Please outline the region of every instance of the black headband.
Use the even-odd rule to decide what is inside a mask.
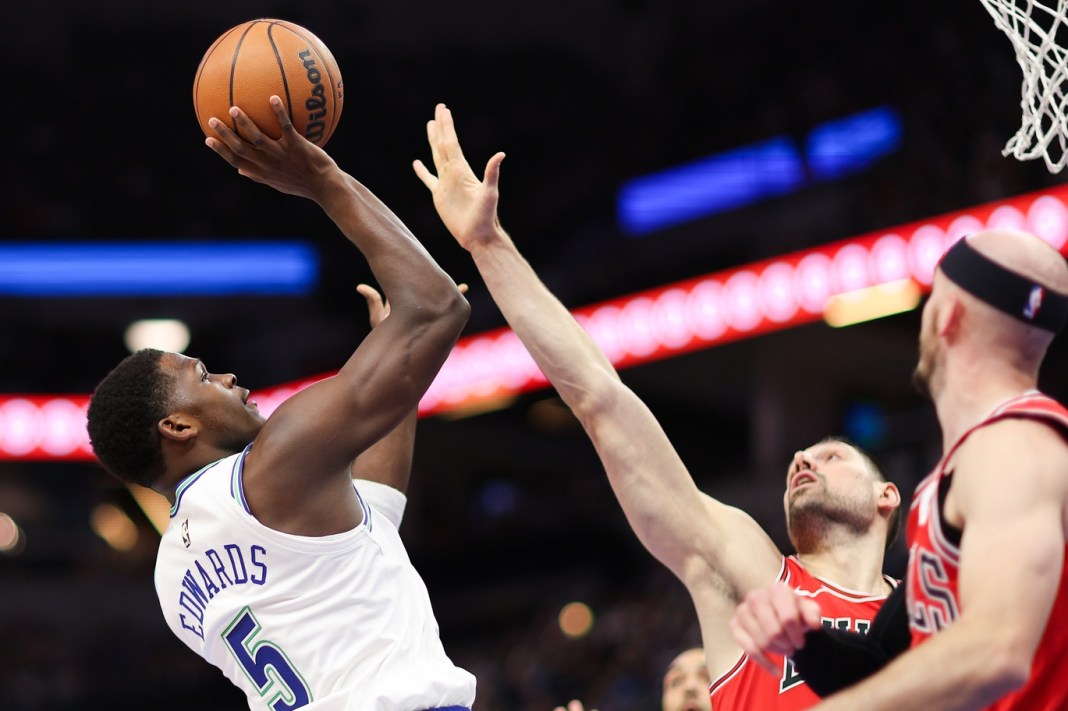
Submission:
[[[1003,267],[975,250],[962,237],[944,255],[938,265],[947,278],[964,290],[984,302],[1018,320],[1053,333],[1059,333],[1068,318],[1068,296],[1056,292],[1043,285]]]

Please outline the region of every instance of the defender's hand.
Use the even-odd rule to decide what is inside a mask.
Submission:
[[[433,174],[420,160],[414,161],[413,166],[417,175],[432,193],[435,207],[442,220],[451,233],[464,248],[470,250],[476,243],[488,241],[496,237],[500,229],[497,212],[500,165],[506,155],[500,151],[489,159],[481,182],[465,159],[459,143],[450,111],[442,104],[437,104],[435,118],[427,123],[427,134],[437,175]]]
[[[804,646],[805,631],[821,628],[821,615],[819,605],[811,599],[799,595],[786,585],[778,582],[769,587],[750,592],[736,610],[730,624],[731,631],[736,641],[750,657],[771,674],[777,676],[783,672],[766,656],[772,653],[788,656]]]

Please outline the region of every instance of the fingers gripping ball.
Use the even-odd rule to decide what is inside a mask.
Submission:
[[[256,19],[233,27],[215,40],[200,62],[193,85],[194,108],[201,128],[206,136],[216,136],[207,123],[212,116],[226,122],[236,133],[237,129],[228,112],[231,106],[239,106],[267,136],[278,139],[281,135],[277,119],[269,104],[269,96],[276,95],[280,97],[297,131],[310,141],[320,146],[325,145],[336,127],[343,106],[343,88],[341,75],[335,59],[324,43],[303,27],[278,19]]]

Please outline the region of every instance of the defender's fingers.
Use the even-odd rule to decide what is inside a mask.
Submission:
[[[769,641],[766,623],[758,617],[758,606],[755,597],[759,593],[754,591],[748,594],[745,600],[738,607],[730,623],[732,631],[739,633],[748,641],[749,645],[754,652],[765,648]]]
[[[438,178],[426,168],[422,161],[417,159],[413,163],[414,170],[417,176],[429,190],[434,191],[438,183]]]
[[[444,159],[439,144],[439,125],[435,118],[427,122],[427,137],[431,152],[432,161],[435,166],[435,168],[439,173]]]
[[[742,648],[748,656],[766,671],[773,676],[779,673],[777,666],[762,652],[760,647],[746,629],[740,624],[737,615],[730,623],[732,633],[735,640]]]
[[[371,304],[377,303],[380,304],[384,303],[384,300],[379,292],[373,287],[363,283],[357,285],[356,290]]]
[[[759,596],[753,593],[747,598],[746,605],[752,617],[752,624],[747,626],[747,630],[751,633],[755,641],[764,649],[771,647],[776,644],[777,638],[781,636],[783,631],[781,621],[778,617],[766,591],[759,591]]]
[[[500,169],[501,164],[506,155],[502,152],[498,152],[488,160],[484,174],[483,182],[486,186],[493,189],[497,188],[499,183]]]
[[[390,312],[389,304],[384,297],[375,288],[365,284],[359,284],[356,288],[359,293],[365,298],[367,304],[369,320],[371,327],[375,328],[389,316]]]
[[[813,630],[819,629],[822,625],[822,613],[818,603],[811,599],[802,597],[799,601],[802,618],[806,625]]]
[[[442,152],[443,159],[447,161],[456,160],[463,160],[464,156],[458,140],[451,112],[444,104],[438,104],[435,120],[438,124],[438,144]]]
[[[783,634],[794,650],[801,648],[804,644],[804,631],[800,610],[800,603],[802,599],[786,586],[777,586],[771,590],[770,601],[773,612],[780,622]]]
[[[768,657],[763,652],[757,651],[749,656],[750,658],[757,662],[764,670],[774,677],[780,676],[781,672],[780,668]]]

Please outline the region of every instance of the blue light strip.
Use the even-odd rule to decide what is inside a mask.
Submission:
[[[319,270],[318,255],[310,245],[298,241],[276,242],[259,241],[226,243],[185,241],[152,243],[0,243],[0,295],[50,297],[94,296],[245,295],[300,295],[309,293],[317,283]]]
[[[805,179],[803,162],[795,144],[783,137],[745,147],[631,181],[621,189],[618,200],[619,219],[625,230],[632,234],[641,234],[670,225],[746,205],[764,197],[792,192],[802,185]]]
[[[883,107],[818,126],[809,133],[806,143],[806,153],[811,174],[817,180],[829,180],[862,170],[876,160],[899,149],[902,138],[902,126],[897,114],[891,109]]]
[[[618,220],[624,231],[633,236],[639,236],[666,227],[752,204],[764,199],[790,193],[815,182],[838,178],[863,169],[900,146],[902,130],[900,119],[892,108],[882,107],[821,125],[811,131],[804,142],[804,155],[793,139],[783,136],[709,157],[681,166],[631,180],[620,189],[617,199]]]

